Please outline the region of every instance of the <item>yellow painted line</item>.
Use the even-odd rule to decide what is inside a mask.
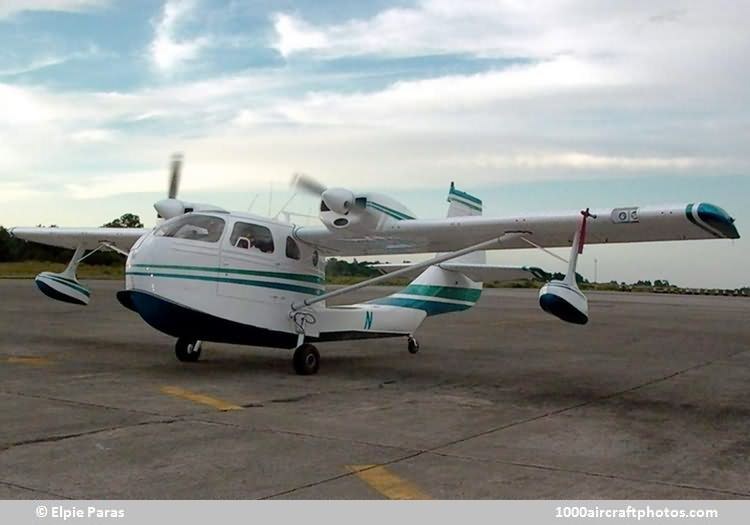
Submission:
[[[160,389],[164,393],[176,397],[189,400],[193,402],[210,406],[220,411],[241,410],[242,407],[217,398],[202,394],[193,392],[176,386],[165,386]]]
[[[411,483],[397,476],[384,467],[375,465],[350,465],[348,468],[358,477],[379,493],[389,499],[396,500],[428,500],[432,498]]]
[[[8,357],[6,361],[13,364],[22,364],[34,366],[46,366],[51,364],[51,360],[45,357],[35,356],[12,356]]]

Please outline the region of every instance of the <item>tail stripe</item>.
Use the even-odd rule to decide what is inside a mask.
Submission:
[[[385,305],[422,310],[426,312],[428,316],[464,310],[472,307],[478,300],[481,294],[481,288],[466,288],[419,284],[411,284],[396,294],[370,301],[371,304]]]
[[[481,294],[481,288],[463,288],[411,283],[399,293],[403,294],[433,297],[438,297],[472,302],[476,302],[479,298]]]
[[[411,299],[391,296],[379,299],[370,302],[374,304],[395,306],[404,308],[408,308],[422,310],[426,312],[428,316],[452,312],[465,310],[471,307],[471,304],[461,304]]]

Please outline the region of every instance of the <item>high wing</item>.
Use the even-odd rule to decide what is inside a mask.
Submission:
[[[315,245],[330,255],[344,256],[444,252],[452,251],[491,239],[505,233],[520,232],[520,236],[498,246],[499,249],[530,248],[524,238],[543,248],[570,247],[581,219],[580,211],[499,218],[475,216],[452,217],[441,219],[406,219],[389,222],[372,232],[357,234],[345,230],[331,231],[325,228],[298,227],[295,232],[299,240]],[[634,206],[593,210],[587,226],[586,242],[595,244],[708,239],[720,238],[737,239],[739,234],[730,215],[718,206],[706,203],[692,203],[675,205],[638,207]]]
[[[128,252],[138,239],[151,230],[147,228],[94,228],[34,227],[16,227],[8,231],[17,238],[42,244],[64,248],[75,249],[81,247],[86,250],[93,250],[103,245],[112,246],[124,252]]]

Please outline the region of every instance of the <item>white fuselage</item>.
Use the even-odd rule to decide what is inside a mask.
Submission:
[[[290,305],[325,293],[324,257],[315,247],[295,240],[294,225],[247,214],[211,213],[193,213],[166,221],[140,239],[130,251],[126,265],[126,305],[139,313],[151,326],[176,337],[192,336],[198,339],[268,346],[293,347],[303,321],[305,335],[312,338],[337,339],[410,334],[426,316],[423,311],[367,303],[342,307],[326,307],[325,302],[318,303],[293,316]]]
[[[243,216],[215,213],[207,214],[185,215],[164,223],[142,238],[131,250],[126,265],[126,289],[148,292],[162,299],[227,320],[272,330],[287,331],[291,328],[289,315],[289,304],[324,292],[324,260],[314,249],[293,239],[293,225],[278,222],[251,215]],[[210,217],[222,226],[214,235],[202,235],[191,232],[191,217]],[[185,231],[168,236],[159,233],[180,221],[185,222]],[[256,246],[259,234],[270,235],[270,241],[264,237],[264,245]],[[246,224],[257,229],[254,233]]]

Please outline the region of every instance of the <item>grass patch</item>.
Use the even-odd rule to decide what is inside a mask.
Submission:
[[[350,285],[362,282],[371,278],[372,277],[356,276],[328,276],[326,279],[326,284],[341,285]],[[409,285],[410,279],[406,278],[393,278],[380,283],[381,286],[404,286]]]
[[[58,273],[64,271],[67,265],[66,263],[49,262],[41,261],[24,261],[20,262],[6,262],[0,263],[0,278],[33,278],[38,274],[44,271],[49,271]],[[78,278],[83,279],[122,279],[124,276],[124,263],[116,265],[88,265],[84,262],[79,267],[77,273]]]

